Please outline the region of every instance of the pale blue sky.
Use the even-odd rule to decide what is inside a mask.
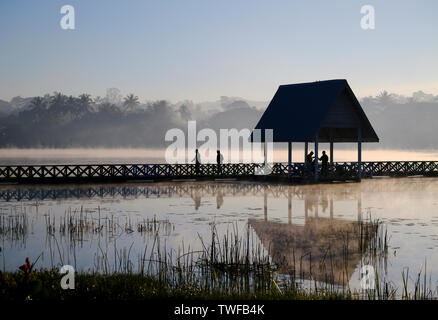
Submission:
[[[142,99],[167,99],[174,101],[189,99],[196,101],[215,100],[221,95],[236,96],[258,100],[270,100],[279,84],[338,78],[346,78],[358,96],[373,95],[384,89],[395,93],[408,94],[418,90],[438,94],[438,0],[378,0],[309,1],[301,0],[274,1],[244,0],[76,0],[0,0],[0,99],[9,99],[15,95],[30,96],[59,91],[75,95],[85,92],[104,97],[106,88],[117,87],[125,94],[133,91]],[[360,28],[361,5],[373,4],[376,11],[376,29],[365,31]],[[76,12],[76,30],[62,30],[59,24],[61,18],[60,9],[65,4],[73,5]]]

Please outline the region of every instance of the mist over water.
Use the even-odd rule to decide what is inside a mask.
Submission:
[[[0,165],[50,164],[107,164],[152,163],[164,163],[164,150],[160,149],[120,148],[118,149],[104,148],[82,148],[60,149],[41,148],[35,149],[26,149],[8,148],[6,149],[0,149]]]

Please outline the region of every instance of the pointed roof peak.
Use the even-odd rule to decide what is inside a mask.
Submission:
[[[346,79],[329,79],[327,80],[316,80],[312,82],[295,83],[291,84],[284,84],[279,86],[279,87],[296,86],[313,85],[317,84],[321,85],[332,84],[348,84]]]
[[[308,142],[313,141],[318,133],[320,142],[356,142],[358,137],[357,128],[362,128],[362,142],[378,142],[379,139],[349,85],[346,79],[333,79],[313,82],[280,85],[277,91],[255,128],[256,129],[273,129],[274,142]]]

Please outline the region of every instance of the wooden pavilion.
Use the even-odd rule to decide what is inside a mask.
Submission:
[[[333,167],[333,144],[339,142],[358,143],[358,180],[362,177],[361,167],[362,157],[362,142],[380,142],[378,137],[356,97],[345,79],[338,79],[334,80],[320,81],[308,83],[281,85],[254,129],[262,129],[261,142],[265,142],[263,131],[269,128],[273,130],[273,142],[288,142],[288,170],[290,176],[292,161],[292,142],[305,142],[305,157],[308,152],[308,142],[314,142],[315,158],[318,159],[318,143],[330,143],[330,167]],[[315,161],[314,170],[314,179],[318,181],[318,161]]]

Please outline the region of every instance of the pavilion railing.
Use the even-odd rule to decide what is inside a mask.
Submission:
[[[233,163],[231,164],[202,164],[198,166],[194,164],[109,164],[87,165],[16,165],[0,166],[0,182],[35,180],[70,180],[117,179],[150,179],[165,178],[178,179],[204,177],[240,177],[244,178],[259,175],[263,164],[249,163]],[[438,176],[438,161],[381,161],[377,162],[361,162],[362,178],[377,176],[412,176],[417,175]],[[319,177],[336,178],[348,179],[358,177],[359,162],[336,162],[326,167],[319,165]],[[290,173],[291,178],[313,177],[314,173],[314,166],[301,163],[292,163]],[[266,173],[270,176],[289,177],[288,163],[274,163]]]

